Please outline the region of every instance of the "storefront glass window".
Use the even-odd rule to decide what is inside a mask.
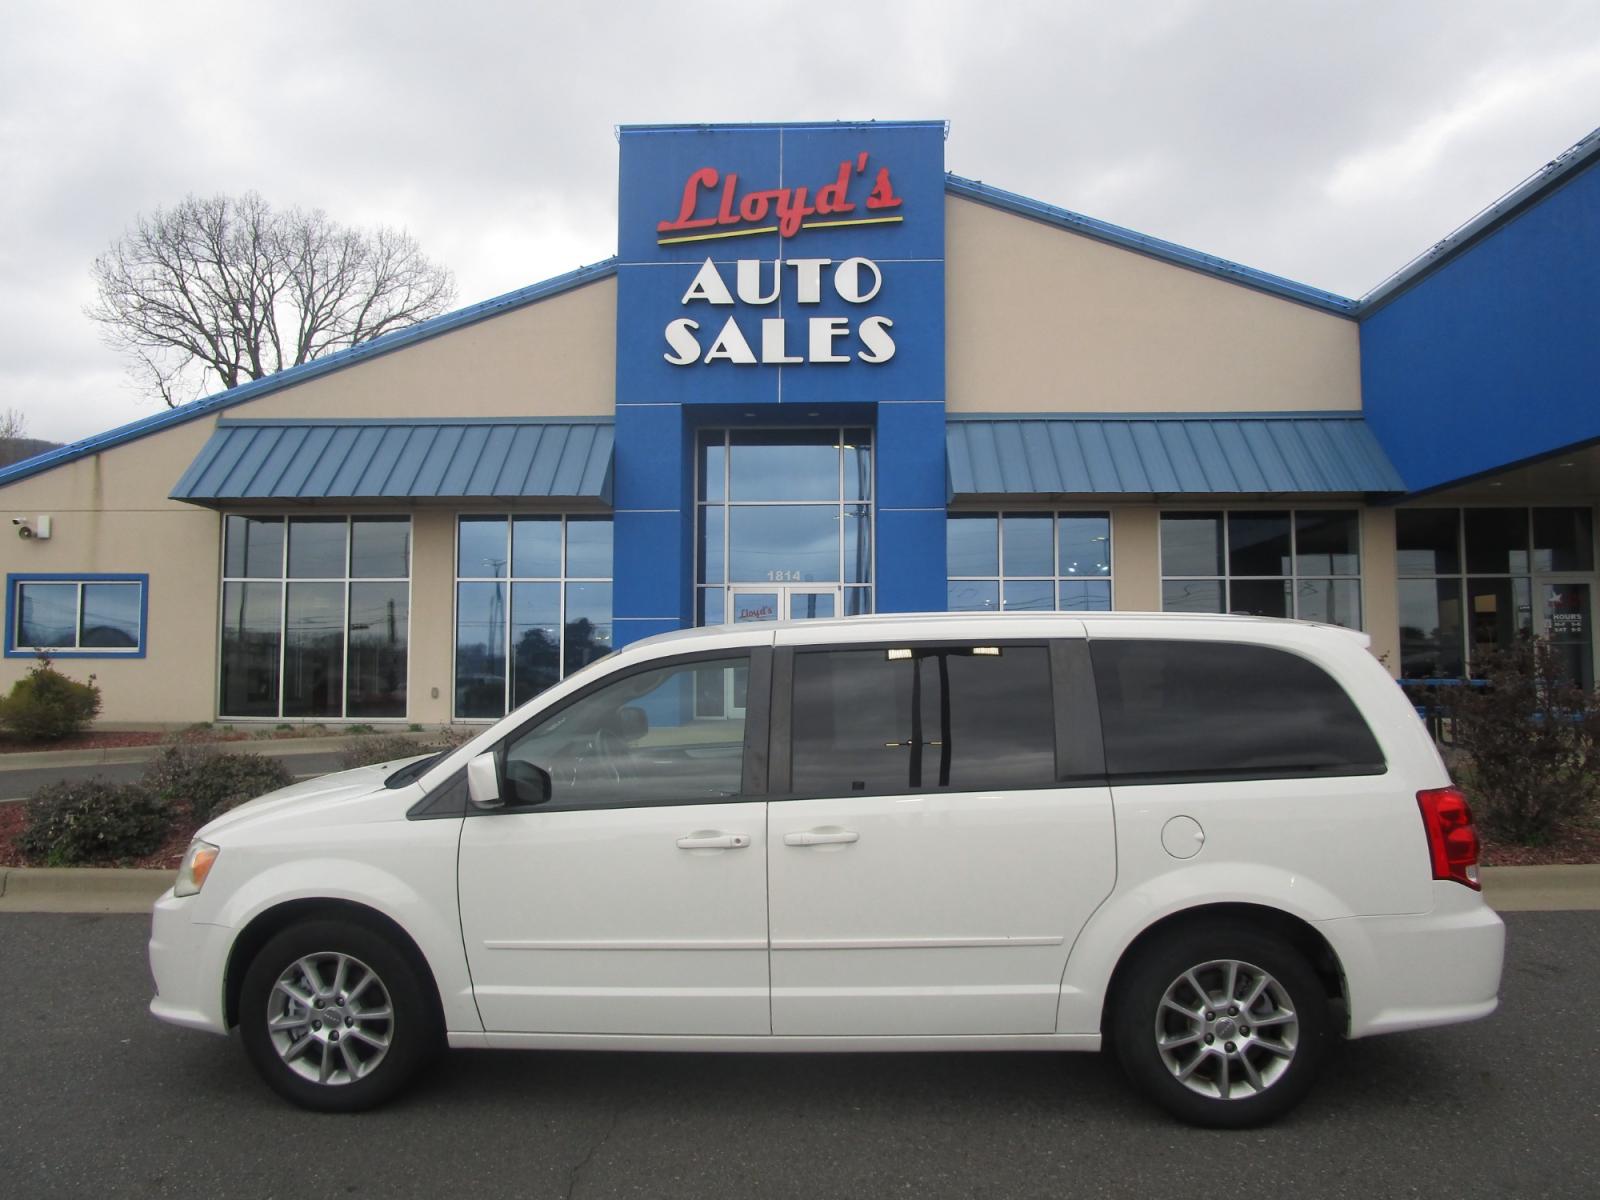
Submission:
[[[224,718],[397,719],[407,716],[411,520],[403,516],[301,517],[228,515],[224,524],[224,567],[219,708]]]
[[[835,613],[871,612],[874,550],[872,437],[868,429],[705,430],[699,437],[696,530],[696,620],[701,624]]]
[[[1166,611],[1236,613],[1314,620],[1358,629],[1362,627],[1359,518],[1356,510],[1238,510],[1225,512],[1163,512],[1160,518],[1163,606]]]
[[[1110,518],[1107,512],[951,512],[946,521],[948,586],[947,606],[950,611],[1102,611],[1112,607]]]
[[[1590,581],[1538,581],[1534,575],[1593,573],[1595,563],[1593,511],[1582,507],[1399,508],[1396,513],[1397,565],[1400,576],[1401,673],[1404,678],[1458,678],[1476,673],[1483,656],[1524,634],[1537,633],[1560,642],[1575,679],[1592,676],[1592,638],[1585,618],[1569,618],[1550,604],[1550,594],[1586,596]]]
[[[608,515],[462,515],[458,520],[454,716],[458,719],[494,719],[539,694],[573,670],[608,653],[612,645],[612,521]]]

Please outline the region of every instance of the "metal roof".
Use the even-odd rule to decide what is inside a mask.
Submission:
[[[472,324],[614,275],[617,267],[614,257],[429,320],[242,385],[69,444],[0,469],[0,487],[90,455],[294,385],[441,334]]]
[[[207,505],[254,500],[532,498],[590,499],[611,503],[612,491],[613,428],[609,421],[490,419],[469,420],[297,420],[223,421],[171,492],[172,498]]]
[[[1360,415],[1345,413],[1279,413],[1271,414],[1127,414],[1050,417],[953,418],[947,425],[948,482],[950,495],[1366,493],[1404,492],[1405,485]]]

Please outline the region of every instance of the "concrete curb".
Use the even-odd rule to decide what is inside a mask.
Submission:
[[[99,868],[0,868],[0,913],[147,913],[155,900],[173,883],[178,873],[174,870]]]
[[[81,750],[19,752],[0,754],[0,773],[45,768],[127,764],[151,761],[167,748],[166,744],[142,746]],[[214,748],[220,752],[253,753],[268,757],[288,757],[339,752],[367,737],[386,736],[382,734],[337,736],[318,738],[251,739],[196,743]],[[424,745],[430,734],[407,732],[399,734]]]
[[[176,877],[176,871],[105,868],[14,868],[0,868],[0,912],[111,913],[145,913]],[[1485,897],[1497,911],[1600,911],[1600,864],[1579,866],[1489,867],[1482,870]]]
[[[1530,911],[1600,911],[1600,864],[1558,866],[1506,866],[1481,868],[1484,896],[1500,912]]]

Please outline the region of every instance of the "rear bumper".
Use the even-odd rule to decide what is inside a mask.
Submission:
[[[1505,925],[1478,893],[1453,882],[1434,881],[1434,911],[1418,915],[1346,918],[1317,923],[1339,958],[1344,971],[1349,1009],[1348,1036],[1353,1038],[1467,1021],[1487,1016],[1497,1007],[1504,952]]]
[[[227,1030],[224,1012],[224,974],[233,931],[225,927],[196,923],[190,919],[191,898],[176,898],[169,889],[153,906],[151,936],[147,953],[157,992],[150,1004],[151,1014],[168,1023],[225,1035]]]

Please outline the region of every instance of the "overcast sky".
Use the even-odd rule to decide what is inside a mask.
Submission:
[[[276,206],[321,207],[341,222],[403,225],[456,274],[462,305],[607,257],[615,250],[616,123],[948,118],[947,166],[951,171],[1348,296],[1359,296],[1600,123],[1600,3],[1486,3],[1463,0],[1066,2],[818,2],[444,3],[274,0],[271,4],[10,0],[0,51],[0,409],[21,409],[32,436],[70,441],[154,412],[81,310],[92,298],[89,264],[137,215],[195,194],[257,190]]]

